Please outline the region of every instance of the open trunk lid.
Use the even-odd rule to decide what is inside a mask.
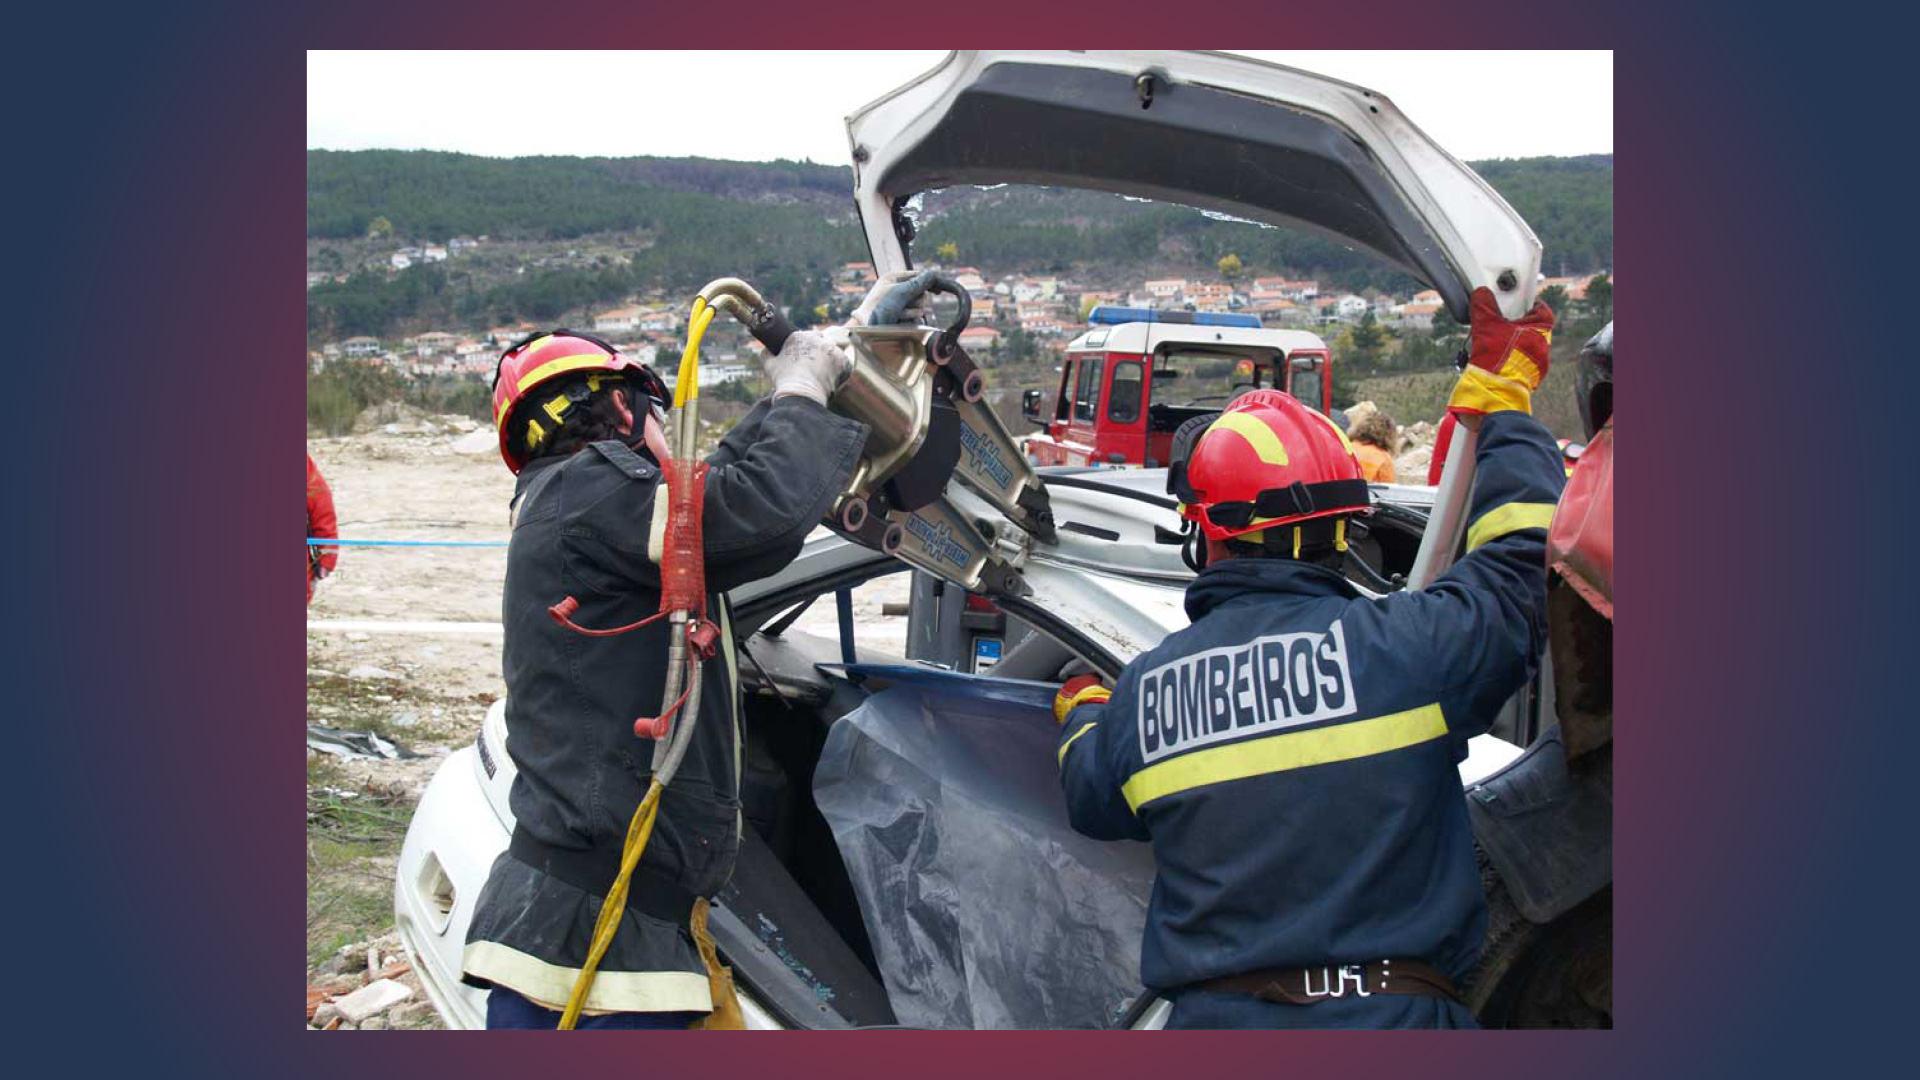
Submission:
[[[1510,318],[1532,305],[1541,249],[1531,230],[1483,180],[1435,144],[1382,95],[1364,88],[1265,62],[1204,51],[955,51],[933,70],[848,117],[858,208],[877,271],[903,269],[912,263],[899,205],[919,192],[957,185],[1012,183],[1086,188],[1187,205],[1266,223],[1298,227],[1372,252],[1434,286],[1458,321],[1467,321],[1469,292],[1481,284],[1492,289]]]
[[[1529,227],[1480,177],[1433,142],[1385,97],[1362,87],[1268,63],[1209,51],[954,51],[931,71],[851,115],[847,121],[855,173],[855,200],[876,269],[882,273],[911,267],[912,225],[904,210],[919,192],[957,185],[1030,184],[1085,188],[1191,206],[1256,222],[1300,228],[1371,252],[1433,286],[1457,321],[1468,323],[1471,290],[1486,285],[1510,319],[1530,309],[1539,280],[1541,246]],[[1471,434],[1457,438],[1410,581],[1420,588],[1445,568],[1459,545],[1473,471]],[[1064,602],[1027,572],[1026,582],[1041,605]]]

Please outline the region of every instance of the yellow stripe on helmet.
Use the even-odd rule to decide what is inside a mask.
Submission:
[[[544,363],[521,377],[517,385],[518,392],[524,393],[545,379],[562,372],[592,367],[605,367],[610,357],[604,352],[573,354]]]
[[[1286,450],[1278,437],[1269,426],[1247,413],[1225,412],[1207,430],[1201,441],[1211,437],[1216,431],[1225,430],[1238,434],[1250,444],[1262,462],[1274,465],[1285,465],[1289,462]],[[1194,445],[1197,452],[1199,443]]]

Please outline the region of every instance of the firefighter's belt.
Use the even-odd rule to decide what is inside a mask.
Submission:
[[[1451,981],[1440,971],[1420,961],[1385,960],[1372,963],[1289,969],[1270,968],[1197,982],[1187,988],[1248,995],[1279,1004],[1310,1005],[1326,1000],[1382,994],[1412,995],[1445,998],[1458,1002],[1460,998]]]

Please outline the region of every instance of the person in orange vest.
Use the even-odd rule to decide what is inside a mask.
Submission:
[[[306,463],[307,532],[309,538],[338,539],[336,512],[329,487],[309,454]],[[310,545],[307,546],[307,573],[306,586],[307,604],[312,604],[315,581],[328,576],[336,567],[338,551],[337,547]]]
[[[1348,434],[1363,479],[1372,482],[1395,483],[1396,479],[1393,456],[1396,426],[1389,416],[1377,410],[1362,417]]]

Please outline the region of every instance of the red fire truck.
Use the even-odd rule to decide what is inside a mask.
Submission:
[[[1242,390],[1279,386],[1329,416],[1332,411],[1329,352],[1322,338],[1304,330],[1266,329],[1251,315],[1174,312],[1101,306],[1092,310],[1089,330],[1069,344],[1051,411],[1044,411],[1044,390],[1025,391],[1023,417],[1045,429],[1025,440],[1028,456],[1037,465],[1128,464],[1155,467],[1166,465],[1173,433],[1186,419],[1218,410]]]

